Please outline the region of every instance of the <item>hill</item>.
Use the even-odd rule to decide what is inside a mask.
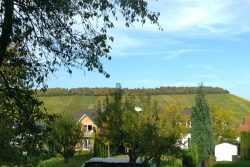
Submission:
[[[96,103],[97,105],[98,100],[102,100],[105,96],[54,96],[50,97],[39,97],[43,101],[48,112],[57,113],[64,112],[62,111],[73,113],[77,112],[83,109],[89,109],[96,108]],[[234,116],[236,122],[242,122],[245,115],[250,115],[250,101],[244,99],[239,97],[232,94],[208,94],[207,97],[209,104],[215,104],[220,106],[225,112],[225,114],[228,112],[232,112]],[[175,103],[181,105],[185,108],[191,108],[194,103],[195,94],[184,94],[180,95],[153,95],[152,97],[157,100],[162,107],[168,104]]]

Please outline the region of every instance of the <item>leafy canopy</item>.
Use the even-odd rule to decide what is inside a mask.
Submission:
[[[71,67],[85,68],[90,71],[96,69],[107,77],[110,76],[104,70],[99,57],[111,58],[108,54],[110,51],[111,47],[108,43],[113,42],[113,37],[107,35],[108,29],[114,28],[114,21],[124,18],[126,27],[136,22],[145,23],[147,19],[152,23],[158,25],[158,19],[159,13],[152,12],[147,9],[147,2],[143,0],[96,0],[92,1],[88,0],[62,0],[58,1],[54,0],[1,0],[0,21],[1,25],[0,44],[0,66],[2,66],[4,61],[9,61],[17,63],[24,62],[36,67],[35,72],[42,71],[44,75],[35,74],[38,82],[42,80],[49,72],[54,72],[58,66],[64,65],[71,74]],[[25,56],[21,59],[12,58],[5,52],[9,46],[13,46],[18,52],[24,52]]]
[[[179,150],[178,140],[180,139],[181,134],[182,126],[178,116],[174,121],[171,121],[160,116],[161,109],[159,107],[156,102],[152,103],[150,96],[144,95],[145,96],[136,97],[132,96],[122,97],[122,93],[121,88],[118,88],[116,92],[109,98],[108,96],[103,103],[99,108],[100,113],[97,125],[99,129],[98,137],[104,142],[118,149],[118,154],[128,154],[130,158],[130,163],[135,164],[137,158],[140,156],[144,157],[146,161],[153,158],[157,162],[158,166],[160,164],[161,156],[166,154],[167,155],[176,156]],[[128,152],[124,152],[125,147],[128,148]],[[140,109],[135,109],[135,107],[139,107]]]
[[[236,140],[238,133],[237,125],[234,123],[235,121],[231,112],[227,111],[226,114],[220,107],[216,105],[211,105],[211,107],[212,125],[215,136],[216,141],[217,143],[228,142]]]
[[[46,79],[49,73],[54,73],[60,66],[64,66],[70,74],[73,67],[91,71],[95,69],[109,78],[109,75],[103,68],[100,58],[104,57],[111,60],[109,54],[111,47],[109,43],[113,41],[113,38],[107,34],[108,30],[114,27],[114,21],[121,17],[125,19],[125,25],[129,26],[135,22],[141,21],[143,25],[147,19],[152,23],[158,25],[158,19],[159,13],[150,12],[147,8],[147,2],[143,0],[93,0],[31,0],[2,0],[0,10],[0,111],[1,127],[5,127],[5,131],[1,128],[0,132],[1,136],[6,133],[7,136],[1,138],[0,145],[0,151],[7,147],[10,153],[17,153],[8,155],[15,155],[16,159],[0,155],[0,165],[17,165],[24,164],[28,167],[28,162],[31,161],[31,166],[35,166],[35,161],[39,159],[42,153],[42,146],[47,140],[47,128],[41,131],[37,124],[42,123],[46,125],[53,117],[45,112],[41,102],[36,97],[36,88],[46,88]]]
[[[76,123],[73,118],[68,115],[67,115],[63,114],[65,115],[60,115],[60,117],[53,123],[51,125],[52,130],[49,135],[49,146],[50,150],[60,154],[64,157],[65,163],[68,163],[68,158],[73,157],[75,151],[75,147],[77,143],[79,143],[82,138],[83,138],[83,134],[81,130],[81,125]]]

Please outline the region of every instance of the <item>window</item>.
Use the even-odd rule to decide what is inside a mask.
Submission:
[[[92,125],[88,125],[88,131],[91,131],[92,129]]]
[[[84,125],[84,129],[86,132],[87,128],[87,125]]]
[[[83,142],[83,147],[84,149],[88,149],[89,147],[89,140],[88,139],[84,139]]]

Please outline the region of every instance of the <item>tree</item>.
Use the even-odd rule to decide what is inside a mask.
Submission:
[[[52,131],[51,132],[49,138],[49,149],[52,151],[54,151],[60,154],[64,157],[64,161],[67,165],[69,158],[74,156],[75,148],[76,144],[80,142],[80,138],[81,140],[83,137],[80,124],[78,124],[68,115],[61,115],[55,122],[51,124]]]
[[[115,91],[112,95],[111,97],[106,96],[106,99],[104,100],[103,105],[99,104],[98,108],[99,112],[99,116],[97,119],[97,125],[100,130],[100,133],[98,133],[98,136],[102,139],[104,143],[109,143],[115,146],[116,146],[117,150],[115,152],[122,154],[126,153],[125,152],[124,141],[125,133],[122,125],[124,125],[125,121],[124,109],[122,102],[122,90],[118,83]]]
[[[80,0],[63,0],[59,1],[51,0],[1,0],[0,20],[1,24],[0,45],[0,67],[3,66],[3,63],[9,61],[17,63],[29,63],[37,68],[32,70],[37,73],[36,78],[43,78],[42,73],[47,74],[56,70],[58,66],[64,65],[71,73],[71,67],[85,68],[88,70],[96,69],[108,77],[109,76],[104,70],[99,58],[104,56],[110,60],[109,52],[111,47],[108,43],[114,39],[106,34],[108,30],[114,27],[114,20],[121,19],[122,16],[125,20],[125,25],[128,27],[135,22],[141,22],[143,25],[148,19],[152,24],[157,24],[159,13],[152,12],[147,9],[147,2],[143,0],[127,0],[129,1],[117,0],[86,1]],[[8,56],[7,49],[11,45],[19,51],[25,52],[25,56],[19,60]]]
[[[193,110],[191,113],[191,127],[192,125],[191,132],[191,143],[195,144],[197,146],[199,162],[200,162],[204,165],[205,160],[207,160],[211,154],[212,156],[214,152],[215,143],[214,140],[214,136],[211,122],[210,109],[203,90],[203,86],[202,83],[199,87],[195,100],[195,105],[193,106]]]
[[[3,145],[0,145],[0,150],[5,150],[8,145],[8,154],[0,157],[1,164],[13,166],[17,165],[34,166],[44,154],[44,149],[43,145],[47,142],[47,138],[48,130],[46,124],[53,120],[53,114],[48,114],[42,106],[43,103],[37,99],[33,86],[32,70],[34,67],[29,64],[23,63],[25,64],[20,63],[16,64],[10,61],[4,61],[3,66],[0,67],[0,113],[0,117],[3,128],[0,129],[1,136],[6,136],[2,138]],[[23,54],[14,50],[16,49],[10,47],[7,51],[8,56],[14,59],[22,60]],[[8,130],[8,133],[5,131]]]
[[[213,129],[215,136],[216,142],[219,143],[225,142],[228,141],[232,141],[236,139],[237,137],[237,131],[238,131],[232,115],[232,113],[231,113],[227,111],[227,112],[218,106],[214,105],[211,105],[212,124]]]
[[[175,104],[167,106],[165,110],[160,109],[156,101],[152,105],[149,100],[148,105],[141,113],[142,127],[141,126],[142,136],[141,138],[142,142],[142,151],[143,155],[150,158],[152,157],[156,163],[157,167],[161,165],[161,159],[163,155],[174,157],[178,157],[181,151],[179,143],[180,139],[182,135],[182,125],[184,122],[182,123],[183,117],[178,117],[176,113],[175,117],[173,114],[183,110]]]
[[[198,163],[198,156],[197,149],[196,145],[191,144],[186,152],[184,153],[182,162],[183,164],[183,166],[191,167],[195,167]]]
[[[187,124],[190,120],[189,116],[184,114],[183,113],[183,107],[180,106],[176,104],[170,104],[166,106],[164,111],[160,113],[160,117],[166,122],[164,123],[168,123],[168,127],[171,127],[169,128],[175,132],[172,133],[177,133],[180,138],[187,134],[190,130]]]
[[[53,116],[45,112],[40,101],[36,97],[36,89],[46,88],[46,79],[49,73],[54,73],[60,66],[64,66],[70,74],[73,67],[91,71],[96,69],[107,77],[110,75],[103,68],[100,57],[112,58],[108,55],[112,46],[108,44],[114,39],[107,34],[108,29],[114,28],[114,24],[113,20],[117,20],[119,15],[125,19],[125,25],[129,27],[132,23],[140,21],[143,25],[147,19],[153,24],[157,24],[159,14],[152,12],[147,9],[147,3],[142,0],[131,0],[127,1],[119,0],[84,1],[80,0],[62,0],[58,1],[54,0],[2,0],[0,12],[0,98],[5,100],[0,101],[1,122],[5,122],[3,125],[8,125],[7,122],[12,121],[7,128],[11,131],[9,136],[1,139],[5,143],[11,144],[14,140],[20,151],[16,159],[4,157],[0,156],[0,162],[7,163],[11,163],[13,166],[20,163],[27,164],[26,160],[40,156],[41,151],[29,158],[24,152],[34,152],[39,150],[34,146],[41,145],[46,141],[46,132],[42,133],[37,124],[41,122],[46,124],[51,120]],[[32,141],[24,139],[15,141],[20,136],[27,138],[33,137]],[[13,152],[17,151],[15,146],[8,147]],[[81,31],[76,30],[81,25]],[[0,150],[3,150],[2,144]],[[16,126],[12,129],[12,125]],[[41,133],[44,137],[40,137]],[[29,142],[35,145],[28,144]]]
[[[177,127],[175,127],[168,121],[161,119],[159,114],[161,110],[155,101],[153,104],[149,95],[140,96],[139,98],[132,96],[122,97],[121,89],[117,89],[117,91],[109,100],[109,98],[104,102],[104,106],[102,107],[98,121],[99,132],[98,135],[101,140],[114,146],[120,148],[128,148],[128,152],[118,152],[124,154],[128,154],[130,160],[131,166],[135,166],[137,158],[140,156],[144,157],[145,162],[153,158],[159,166],[160,164],[161,156],[165,154],[170,155],[176,155],[179,150],[177,142],[179,140],[180,134],[173,129]],[[135,106],[138,106],[142,109],[139,111],[135,111]]]

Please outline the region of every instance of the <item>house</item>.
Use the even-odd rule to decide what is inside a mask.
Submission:
[[[181,146],[179,146],[183,149],[188,149],[189,143],[190,145],[191,133],[189,133],[184,136],[183,137],[181,140]],[[184,116],[189,117],[188,121],[186,122],[185,123],[187,128],[191,128],[191,122],[190,118],[191,116],[192,108],[184,108],[182,114]]]
[[[74,116],[77,121],[77,123],[80,123],[82,128],[82,130],[84,133],[82,141],[76,145],[76,149],[80,150],[93,149],[94,143],[94,136],[97,129],[97,126],[95,122],[98,115],[97,110],[95,109],[84,109],[86,110],[82,110],[76,113]]]
[[[181,146],[179,146],[183,149],[188,149],[189,143],[190,145],[191,134],[189,133],[185,135],[181,140]]]
[[[189,118],[188,120],[190,121],[186,122],[186,126],[187,128],[191,128],[191,116],[192,108],[184,108],[182,113],[184,117],[185,116]]]
[[[240,132],[250,132],[250,116],[246,117],[245,117],[243,122],[240,126]]]
[[[215,146],[215,153],[216,161],[231,161],[233,160],[233,156],[239,155],[238,154],[238,147],[236,145],[228,143],[222,143]]]

